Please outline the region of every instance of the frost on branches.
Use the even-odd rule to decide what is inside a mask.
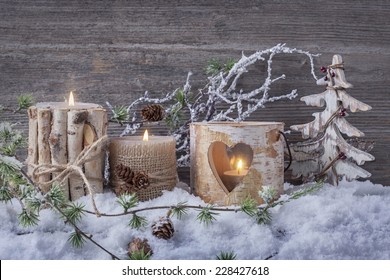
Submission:
[[[314,178],[312,177],[326,177],[331,184],[336,185],[341,177],[345,176],[346,180],[352,180],[358,178],[368,178],[371,174],[357,165],[362,165],[367,161],[375,160],[373,156],[352,146],[343,138],[342,134],[352,137],[361,137],[365,134],[350,124],[346,119],[348,109],[352,112],[371,110],[370,106],[357,100],[346,93],[346,89],[353,87],[346,81],[344,73],[344,64],[340,55],[334,55],[332,63],[327,68],[323,67],[320,69],[327,75],[323,78],[318,80],[317,84],[323,86],[327,86],[324,92],[303,97],[300,99],[308,105],[320,107],[326,106],[324,111],[312,114],[315,118],[312,122],[305,124],[291,126],[291,129],[302,133],[302,137],[311,139],[304,142],[298,143],[292,147],[294,152],[293,157],[295,160],[292,165],[292,172],[294,177],[298,177],[302,176],[306,181]]]
[[[310,62],[312,76],[317,79],[314,72],[314,66],[313,59],[316,55],[306,51],[298,49],[286,47],[285,44],[279,44],[271,48],[256,52],[249,56],[242,54],[242,57],[230,67],[208,77],[208,83],[196,93],[191,91],[190,77],[192,73],[188,73],[187,79],[183,88],[179,88],[162,98],[153,98],[149,96],[148,92],[130,104],[127,108],[128,115],[132,115],[132,119],[127,125],[121,135],[134,134],[143,124],[136,112],[137,105],[144,104],[162,104],[165,108],[165,120],[177,142],[177,151],[180,156],[178,163],[179,166],[188,166],[189,160],[189,124],[193,122],[226,121],[240,122],[248,118],[252,113],[261,108],[265,107],[266,103],[273,102],[284,99],[294,99],[297,95],[296,88],[282,95],[276,96],[270,96],[269,92],[273,84],[278,81],[287,77],[283,74],[275,77],[272,72],[272,66],[274,55],[285,54],[301,54],[307,56]],[[267,65],[267,74],[264,81],[257,87],[250,91],[246,91],[241,88],[237,88],[238,83],[245,73],[249,72],[248,67],[257,62],[265,62]],[[115,115],[115,108],[108,103],[107,104]],[[183,121],[182,117],[184,115],[189,117]]]

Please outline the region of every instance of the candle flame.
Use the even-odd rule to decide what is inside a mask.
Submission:
[[[237,170],[238,174],[240,174],[240,170],[241,171],[243,167],[243,163],[241,159],[239,160],[238,161],[237,166]]]
[[[72,92],[71,90],[69,97],[69,103],[68,101],[69,105],[70,106],[75,106],[74,97]]]
[[[148,135],[148,131],[146,130],[145,130],[143,138],[143,141],[148,141],[149,139]]]

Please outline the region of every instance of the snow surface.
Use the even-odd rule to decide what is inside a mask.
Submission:
[[[326,184],[320,191],[290,202],[272,209],[273,220],[271,225],[258,225],[244,213],[220,212],[215,223],[207,227],[200,224],[196,219],[197,211],[189,209],[189,214],[181,220],[174,218],[175,234],[171,240],[156,239],[151,233],[150,223],[165,215],[166,211],[156,210],[141,213],[149,220],[149,226],[143,230],[134,230],[127,226],[131,216],[111,217],[96,217],[92,215],[85,215],[79,226],[106,248],[123,259],[127,259],[127,245],[133,237],[147,238],[154,252],[152,259],[213,259],[222,251],[234,251],[239,259],[265,259],[273,255],[272,259],[390,259],[390,188],[368,182],[350,182],[342,181],[337,188]],[[82,249],[73,248],[67,241],[72,228],[63,222],[56,213],[48,209],[41,211],[39,226],[24,228],[18,224],[17,216],[20,211],[19,203],[14,201],[8,204],[0,203],[0,259],[110,259],[110,256],[88,241]],[[179,188],[151,201],[140,203],[139,208],[162,205],[172,205],[186,201],[190,205],[206,205],[200,198],[190,194]],[[118,213],[122,211],[113,193],[97,194],[97,204],[100,211],[106,213]],[[89,197],[83,197],[79,201],[85,203],[91,210]],[[285,184],[286,190],[292,186]]]

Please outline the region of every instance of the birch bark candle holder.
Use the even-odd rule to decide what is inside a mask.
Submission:
[[[28,109],[29,125],[28,158],[27,157],[28,173],[31,177],[34,166],[45,164],[60,165],[65,165],[75,160],[84,148],[89,146],[95,141],[106,134],[108,124],[106,111],[100,105],[88,103],[77,103],[73,107],[64,102],[49,102],[45,103],[38,103]],[[94,189],[95,193],[99,193],[103,192],[104,153],[102,151],[100,156],[85,163],[83,167],[86,177]],[[89,192],[84,189],[84,183],[78,174],[71,174],[68,179],[64,180],[61,185],[66,197],[71,200],[75,200]],[[46,174],[34,179],[38,184],[47,182],[59,174],[54,173],[50,174]],[[42,186],[43,192],[48,192],[51,186]]]
[[[242,122],[238,123],[228,122],[212,122],[208,123],[194,123],[190,125],[191,171],[191,185],[197,195],[201,197],[205,202],[220,205],[239,205],[243,199],[250,197],[256,200],[259,204],[264,203],[257,193],[265,186],[273,186],[277,191],[279,196],[283,191],[284,177],[284,144],[279,132],[283,130],[285,124],[277,122]]]
[[[162,195],[162,191],[167,190],[172,190],[176,185],[178,181],[176,157],[176,143],[174,138],[170,136],[150,136],[147,141],[143,136],[128,136],[111,139],[109,148],[110,154],[109,158],[110,166],[110,181],[114,189],[123,190],[123,192],[136,193],[140,201],[144,201],[152,199]],[[148,184],[137,188],[129,177],[127,181],[120,177],[115,171],[119,165],[126,167],[135,175],[140,172],[144,173],[148,179]]]

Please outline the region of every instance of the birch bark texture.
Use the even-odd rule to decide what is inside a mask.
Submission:
[[[36,166],[40,165],[65,166],[74,162],[81,152],[81,151],[106,134],[108,124],[106,111],[100,105],[88,103],[79,103],[74,106],[70,106],[63,102],[53,102],[49,103],[38,103],[34,106],[28,109],[29,123],[28,156],[27,160],[28,170],[28,174],[33,177],[33,171]],[[85,163],[82,167],[84,171],[96,194],[103,192],[104,166],[104,158],[105,154],[102,150],[100,155]],[[70,200],[75,200],[87,194],[83,181],[77,173],[72,173],[69,178],[61,181],[61,187],[66,197]],[[60,174],[53,172],[32,179],[38,184],[48,182]],[[42,186],[43,192],[49,192],[50,186]]]
[[[271,186],[275,188],[279,196],[283,193],[284,175],[284,144],[279,132],[283,130],[285,124],[278,122],[210,122],[208,123],[191,123],[190,128],[191,166],[191,185],[195,193],[202,198],[205,202],[220,205],[240,205],[243,200],[250,197],[256,200],[258,204],[264,203],[258,193],[265,186]],[[239,160],[242,167],[238,168]]]
[[[305,96],[301,98],[307,105],[321,107],[325,107],[324,111],[313,113],[314,119],[311,123],[290,126],[292,130],[301,132],[304,139],[310,139],[299,143],[292,146],[293,157],[292,170],[292,175],[296,178],[301,177],[306,181],[321,177],[325,177],[330,184],[337,185],[340,179],[343,177],[350,181],[358,178],[369,178],[371,174],[359,166],[364,164],[367,161],[373,161],[375,158],[370,154],[356,148],[351,145],[343,138],[343,134],[349,137],[363,137],[364,133],[349,123],[346,119],[348,115],[347,110],[353,113],[360,111],[365,111],[372,110],[370,106],[358,100],[347,94],[346,89],[351,88],[353,86],[345,80],[344,65],[341,55],[333,55],[332,64],[325,68],[326,76],[317,81],[317,85],[326,86],[326,91],[316,94]]]

